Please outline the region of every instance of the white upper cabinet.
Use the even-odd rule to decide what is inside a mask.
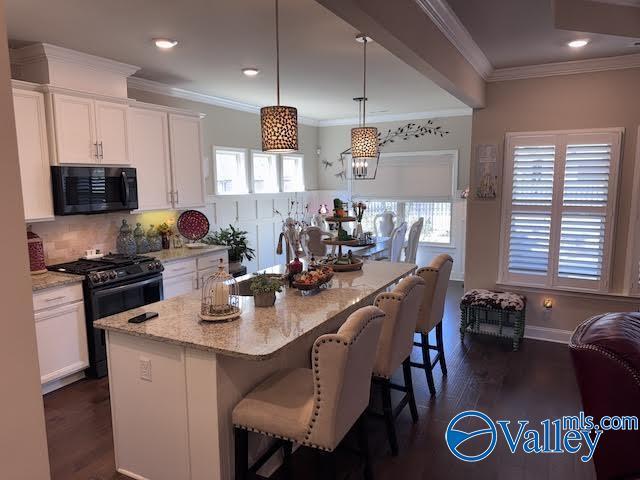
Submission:
[[[127,165],[131,163],[129,151],[128,128],[128,105],[123,103],[100,101],[85,97],[53,93],[52,98],[56,153],[56,164],[86,164]]]
[[[25,218],[26,221],[50,220],[54,218],[51,190],[49,159],[44,100],[44,96],[41,92],[13,89],[13,97],[15,118]]]
[[[57,152],[57,163],[76,164],[98,163],[99,155],[95,132],[95,123],[94,100],[88,98],[53,94],[53,106],[55,126],[55,143]]]
[[[166,112],[137,108],[130,108],[131,159],[137,170],[139,210],[155,210],[172,208],[172,194],[170,157],[168,131],[168,118]]]
[[[205,206],[205,199],[201,131],[200,119],[197,117],[173,114],[169,114],[169,125],[173,182],[174,207],[181,209]]]
[[[100,162],[107,165],[127,165],[131,163],[129,152],[129,109],[128,105],[101,101],[95,101],[95,107],[96,129],[96,139],[98,143]]]

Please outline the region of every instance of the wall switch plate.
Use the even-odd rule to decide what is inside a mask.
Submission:
[[[151,360],[147,358],[141,357],[140,358],[140,379],[148,381],[152,381],[152,377]]]

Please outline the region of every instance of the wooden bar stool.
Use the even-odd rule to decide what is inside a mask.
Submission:
[[[442,332],[442,324],[446,295],[453,263],[453,258],[446,254],[440,254],[434,258],[428,266],[417,270],[416,274],[425,280],[426,288],[416,327],[416,333],[420,333],[420,341],[413,344],[421,348],[423,359],[422,363],[412,362],[410,366],[424,369],[431,397],[436,394],[432,371],[435,366],[439,361],[443,376],[447,375]],[[430,345],[428,335],[435,327],[436,333],[436,345]],[[431,361],[430,350],[437,351],[435,358]]]
[[[413,275],[402,279],[393,291],[379,294],[374,301],[374,305],[386,313],[377,349],[373,372],[373,383],[381,387],[383,414],[370,413],[384,418],[391,450],[393,456],[398,455],[398,445],[395,428],[395,419],[408,404],[410,408],[412,419],[415,424],[418,420],[418,414],[413,389],[410,362],[410,356],[413,345],[413,337],[418,318],[419,309],[425,293],[425,282],[421,277]],[[402,365],[405,385],[394,384],[391,380],[391,376]],[[396,390],[406,393],[396,407],[392,409],[391,396],[391,390]]]
[[[384,316],[384,312],[376,307],[370,306],[359,309],[350,315],[337,333],[319,336],[314,343],[311,355],[312,369],[301,368],[279,372],[270,377],[243,398],[234,409],[232,415],[235,437],[235,480],[246,480],[249,474],[256,471],[280,448],[284,448],[286,466],[287,470],[293,442],[326,452],[333,452],[350,429],[358,422],[358,443],[365,460],[365,478],[372,478],[363,413],[369,404],[370,382],[379,337]],[[248,465],[248,430],[281,439],[252,466]],[[335,477],[335,470],[324,477],[329,478]]]

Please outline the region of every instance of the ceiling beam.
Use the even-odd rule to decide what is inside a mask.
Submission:
[[[638,38],[640,34],[640,8],[630,5],[606,3],[600,1],[584,0],[553,0],[554,23],[556,28],[573,31],[596,33]]]
[[[467,105],[474,108],[482,108],[485,102],[485,81],[471,64],[449,40],[423,10],[415,0],[315,0],[319,3],[357,29],[369,36],[383,47]]]

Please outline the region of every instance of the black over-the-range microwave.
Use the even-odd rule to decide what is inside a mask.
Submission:
[[[77,166],[51,166],[54,205],[55,215],[91,214],[118,211],[130,211],[138,208],[138,194],[136,172],[135,168]]]

